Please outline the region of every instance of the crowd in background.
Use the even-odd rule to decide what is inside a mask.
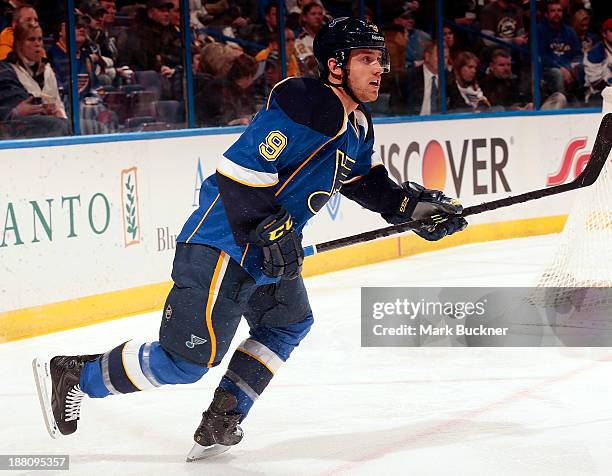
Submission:
[[[362,13],[358,2],[347,0],[284,0],[284,40],[286,64],[282,67],[277,0],[189,0],[189,35],[183,35],[180,0],[76,0],[74,37],[77,50],[71,56],[65,1],[0,1],[0,138],[65,135],[72,133],[72,107],[78,103],[80,121],[77,127],[84,134],[139,130],[159,130],[186,127],[187,65],[183,38],[190,37],[190,62],[196,127],[248,124],[284,71],[289,76],[317,76],[317,63],[313,54],[313,38],[323,25],[335,17],[363,14],[384,32],[391,58],[391,73],[384,76],[378,101],[370,105],[373,115],[425,115],[446,112],[525,110],[534,109],[534,76],[541,109],[599,106],[601,89],[612,84],[612,0],[537,0],[536,5],[536,31],[532,31],[530,0],[443,0],[443,41],[437,40],[436,0],[366,0]],[[537,62],[533,57],[532,39],[537,38]],[[438,53],[438,44],[444,44],[444,53]]]

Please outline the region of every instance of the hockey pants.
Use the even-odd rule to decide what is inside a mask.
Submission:
[[[174,285],[166,301],[162,315],[159,341],[148,343],[126,342],[107,352],[95,361],[87,363],[81,375],[81,387],[90,397],[99,398],[114,394],[130,393],[169,384],[183,384],[196,382],[212,367],[219,364],[228,350],[242,316],[246,318],[250,328],[250,336],[238,346],[219,385],[236,396],[238,401],[238,411],[245,416],[252,405],[269,383],[275,373],[308,332],[313,322],[313,318],[303,280],[282,280],[275,284],[257,286],[251,276],[224,252],[204,245],[178,243],[172,273]]]

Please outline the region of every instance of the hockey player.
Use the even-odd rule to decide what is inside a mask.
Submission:
[[[195,434],[195,444],[187,460],[194,460],[222,452],[243,439],[240,424],[277,371],[308,332],[314,320],[301,274],[303,255],[300,235],[304,226],[337,191],[395,224],[441,212],[456,215],[430,228],[416,231],[424,239],[437,240],[467,227],[458,201],[409,181],[399,185],[390,179],[373,148],[374,136],[371,118],[362,103],[377,100],[382,74],[389,71],[389,59],[383,37],[376,26],[364,20],[338,18],[322,29],[315,38],[314,51],[320,66],[321,79],[289,78],[275,86],[266,104],[237,141],[221,156],[216,173],[207,178],[201,187],[199,207],[188,220],[178,238],[172,274],[174,285],[165,303],[158,342],[142,343],[128,341],[101,355],[53,357],[47,366],[35,365],[39,381],[50,373],[52,396],[47,421],[51,434],[70,434],[76,431],[83,396],[98,398],[150,389],[167,384],[193,383],[224,358],[242,315],[250,325],[250,336],[236,349]]]

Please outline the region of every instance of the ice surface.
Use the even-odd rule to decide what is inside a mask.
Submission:
[[[29,366],[33,356],[103,352],[130,338],[155,341],[161,314],[152,313],[0,346],[1,415],[0,446],[3,454],[70,454],[70,474],[101,475],[205,474],[210,475],[300,475],[339,474],[376,475],[572,475],[611,474],[612,411],[611,352],[607,349],[360,348],[359,286],[446,285],[530,285],[554,247],[555,236],[549,236],[467,246],[310,278],[307,282],[316,323],[310,334],[276,376],[244,423],[245,440],[228,453],[201,463],[185,463],[185,457],[192,445],[192,434],[224,370],[225,362],[194,385],[167,387],[137,394],[84,401],[78,433],[61,440],[51,440],[45,431]],[[233,347],[246,336],[246,326],[241,326]]]

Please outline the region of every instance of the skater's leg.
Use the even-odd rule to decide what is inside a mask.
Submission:
[[[231,446],[240,442],[243,436],[242,429],[238,425],[245,417],[254,402],[267,386],[282,363],[288,359],[292,351],[307,334],[314,320],[310,313],[306,318],[299,322],[276,327],[259,326],[251,329],[251,337],[242,342],[232,357],[228,369],[215,393],[210,407],[203,415],[201,422],[194,435],[195,444],[188,456],[188,462],[209,457],[228,450]]]
[[[313,322],[313,316],[309,316],[300,322],[281,327],[257,327],[251,331],[251,337],[242,342],[232,357],[227,370],[220,383],[220,387],[236,396],[237,400],[236,410],[243,415],[242,420],[247,415],[251,407],[268,385],[279,368],[289,357],[293,350],[308,333]]]
[[[219,386],[237,398],[236,410],[246,416],[252,405],[270,382],[275,373],[288,358],[293,350],[308,333],[313,322],[312,312],[309,304],[306,290],[302,278],[292,280],[283,280],[273,285],[260,286],[251,296],[245,316],[251,328],[250,337],[241,344],[233,355],[226,372]]]
[[[180,384],[193,383],[202,377],[210,367],[218,364],[226,353],[241,318],[243,301],[252,293],[254,282],[250,276],[224,252],[206,246],[178,244],[176,251],[172,276],[175,283],[169,295],[164,308],[159,342],[141,344],[129,341],[101,355],[83,356],[53,357],[49,365],[52,393],[50,405],[53,409],[54,422],[47,421],[48,427],[58,428],[62,434],[75,432],[83,395],[99,398],[114,394],[121,394],[150,389],[166,384]],[[45,377],[42,371],[36,371],[39,365],[34,367],[38,385],[42,384]],[[41,398],[44,414],[49,415],[48,408]]]
[[[92,362],[86,362],[80,377],[81,388],[90,398],[101,398],[113,394],[129,393],[150,389],[168,384],[189,384],[197,381],[208,371],[207,367],[188,361],[183,358],[164,349],[159,342],[146,343],[142,344],[129,341],[113,349]]]
[[[151,389],[166,384],[188,384],[199,380],[211,366],[217,365],[226,353],[241,316],[241,309],[233,299],[251,278],[223,252],[206,246],[178,244],[175,257],[172,276],[174,283],[164,306],[159,342],[141,344],[129,341],[111,350],[95,361],[86,364],[81,377],[81,389],[94,398]]]

